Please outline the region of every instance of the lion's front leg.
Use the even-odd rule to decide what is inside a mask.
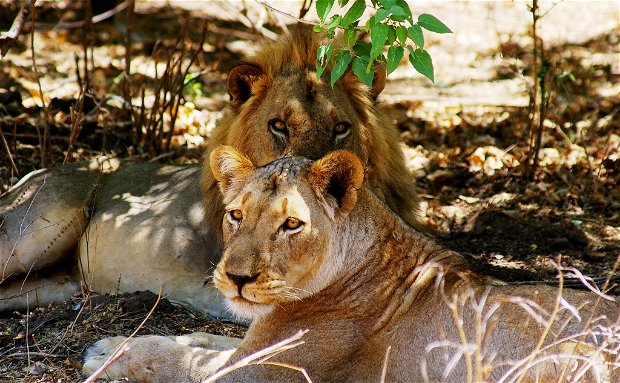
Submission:
[[[92,345],[86,352],[83,368],[83,373],[88,376],[94,374],[120,348],[121,355],[105,369],[100,378],[114,380],[126,378],[135,381],[156,383],[161,382],[194,382],[199,381],[215,372],[225,363],[235,350],[235,346],[242,340],[201,333],[197,333],[177,337],[151,336],[143,336],[130,339],[125,343],[126,337],[105,338]]]

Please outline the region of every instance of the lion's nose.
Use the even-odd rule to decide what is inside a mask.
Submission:
[[[238,275],[230,273],[227,273],[227,277],[237,286],[239,295],[240,296],[242,295],[241,292],[244,285],[251,282],[255,281],[258,277],[259,275],[258,273],[253,275]]]

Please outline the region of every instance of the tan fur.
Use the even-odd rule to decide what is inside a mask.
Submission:
[[[212,285],[203,281],[219,258],[223,207],[221,194],[206,159],[201,177],[196,169],[166,166],[154,163],[126,164],[108,173],[80,164],[36,172],[0,198],[0,221],[4,220],[4,235],[0,235],[0,311],[25,310],[29,306],[61,302],[79,291],[81,281],[97,293],[117,293],[147,290],[157,293],[162,289],[165,296],[172,300],[218,317],[226,317],[219,295]],[[383,66],[376,65],[375,81],[370,89],[349,72],[331,89],[328,69],[320,80],[314,69],[318,37],[307,27],[301,27],[277,41],[267,43],[243,64],[232,69],[228,78],[231,108],[210,137],[207,153],[220,144],[226,143],[237,148],[256,164],[264,164],[285,155],[302,155],[316,160],[333,149],[347,148],[363,159],[369,187],[410,224],[422,229],[415,218],[418,201],[412,177],[405,167],[397,130],[374,105],[375,99],[384,88],[386,72]],[[268,128],[269,121],[276,118],[286,124],[288,136],[279,138]],[[338,136],[336,126],[342,123],[350,124],[349,134]],[[204,188],[205,199],[194,191]],[[58,266],[63,262],[70,263],[73,267]],[[72,262],[77,251],[80,261]]]
[[[281,159],[256,169],[233,148],[219,148],[210,156],[217,175],[238,175],[234,190],[222,186],[227,212],[236,211],[235,217],[225,215],[223,227],[225,251],[213,277],[216,286],[226,297],[232,310],[240,316],[255,318],[244,339],[231,356],[183,346],[160,337],[139,338],[130,342],[129,360],[121,358],[122,366],[110,376],[157,382],[170,381],[169,371],[183,371],[176,381],[185,382],[203,380],[224,357],[228,366],[306,328],[304,343],[270,358],[267,364],[239,368],[217,382],[305,382],[298,370],[281,367],[285,365],[303,368],[314,382],[379,382],[384,370],[387,382],[433,382],[500,381],[545,382],[572,381],[595,382],[617,382],[620,375],[619,347],[620,305],[587,292],[538,285],[511,286],[484,279],[470,271],[460,255],[443,248],[412,229],[366,189],[359,190],[362,174],[361,162],[348,152],[336,151],[315,162],[298,157]],[[111,349],[105,339],[92,348],[86,359],[87,373],[98,366]],[[293,230],[283,230],[291,217],[304,223]],[[385,370],[383,366],[389,346],[390,351]]]
[[[412,176],[406,167],[400,146],[398,132],[390,121],[374,104],[374,99],[383,89],[385,82],[385,67],[377,65],[373,87],[369,89],[348,71],[331,89],[328,70],[318,79],[315,71],[316,51],[321,41],[309,26],[299,26],[278,40],[264,44],[256,54],[248,58],[246,62],[232,70],[228,79],[231,108],[210,137],[206,158],[203,165],[203,184],[207,213],[214,228],[220,228],[223,208],[219,191],[208,162],[208,155],[216,146],[224,144],[233,146],[246,155],[254,164],[263,165],[277,158],[288,155],[298,155],[316,159],[335,149],[348,149],[359,157],[366,168],[368,185],[391,209],[416,228],[423,229],[417,218],[419,200]],[[282,120],[288,127],[288,139],[282,140],[269,131],[268,122],[276,118]],[[352,124],[350,134],[342,140],[334,139],[333,129],[336,124],[342,121]]]

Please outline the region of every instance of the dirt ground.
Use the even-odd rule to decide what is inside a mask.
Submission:
[[[523,182],[520,168],[527,151],[528,95],[533,69],[531,17],[524,2],[416,2],[412,7],[415,13],[431,12],[452,28],[455,35],[427,35],[427,44],[436,69],[434,86],[404,63],[390,78],[380,101],[400,129],[405,154],[423,197],[423,220],[437,231],[438,240],[468,257],[476,271],[515,283],[538,281],[556,284],[559,264],[568,278],[576,269],[613,294],[620,294],[618,267],[620,260],[620,45],[617,2],[547,2],[540,32],[552,73],[550,106],[544,126],[540,168],[533,182]],[[37,9],[34,46],[37,73],[33,68],[29,29],[0,63],[0,127],[7,144],[0,143],[0,195],[31,170],[105,154],[138,161],[157,160],[175,163],[198,163],[210,132],[226,105],[225,77],[228,70],[262,39],[270,37],[286,17],[270,14],[252,2],[244,14],[242,2],[173,2],[138,1],[132,25],[132,79],[126,91],[123,87],[126,21],[122,12],[93,26],[90,70],[91,96],[79,104],[80,80],[75,65],[83,54],[84,34],[73,22],[83,20],[83,10],[71,2],[42,1]],[[80,296],[65,304],[0,315],[0,382],[79,382],[84,348],[104,336],[129,335],[139,327],[158,298],[150,292],[117,296]],[[138,139],[118,97],[128,90],[140,103],[140,86],[144,85],[146,106],[154,104],[154,92],[170,54],[200,41],[203,24],[206,28],[204,48],[188,72],[197,74],[184,85],[184,104],[179,110],[169,149]],[[137,333],[171,335],[200,331],[242,337],[244,327],[210,318],[162,300]],[[15,1],[0,0],[0,31],[7,31],[18,9]],[[38,137],[48,127],[50,143],[43,163]],[[72,124],[80,110],[84,125],[74,140],[70,139]],[[296,15],[296,2],[271,2],[275,7]],[[167,134],[172,115],[163,112],[163,132]],[[580,288],[581,283],[569,278],[567,283]],[[48,111],[40,106],[45,99]]]

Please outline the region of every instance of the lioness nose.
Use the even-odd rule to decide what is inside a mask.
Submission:
[[[251,282],[256,280],[259,275],[258,273],[253,275],[238,275],[230,273],[227,273],[227,277],[237,286],[239,295],[242,296],[241,291],[244,285]]]

